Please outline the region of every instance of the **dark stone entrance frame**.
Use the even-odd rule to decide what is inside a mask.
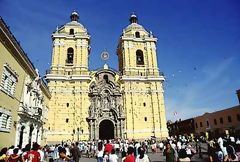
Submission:
[[[104,120],[109,120],[113,123],[114,127],[114,138],[118,138],[116,137],[123,138],[124,136],[124,132],[125,126],[124,122],[125,118],[124,112],[122,104],[122,95],[120,91],[120,86],[119,82],[115,80],[116,72],[110,69],[102,69],[95,73],[92,83],[90,85],[89,92],[89,96],[91,104],[89,108],[89,116],[87,119],[88,125],[89,123],[89,138],[90,140],[99,139],[99,129],[100,123]]]

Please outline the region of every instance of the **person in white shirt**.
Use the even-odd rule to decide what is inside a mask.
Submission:
[[[192,155],[193,157],[191,149],[191,145],[188,145],[186,148],[186,152],[188,157],[191,159]]]
[[[177,143],[177,149],[180,150],[181,148],[181,142],[179,140]]]
[[[43,162],[44,160],[44,152],[42,147],[40,146],[38,150],[37,151],[39,152],[40,156],[40,161]]]
[[[136,157],[139,153],[138,152],[138,148],[141,146],[139,142],[136,142],[135,145],[136,153]]]
[[[109,158],[108,153],[107,151],[104,151],[103,158],[103,162],[108,162]]]
[[[150,161],[149,158],[145,153],[144,149],[141,147],[139,147],[138,150],[139,155],[137,156],[135,162],[149,162]]]
[[[66,151],[66,155],[69,156],[70,156],[70,150],[67,144],[65,144],[64,147]]]
[[[115,149],[112,149],[111,154],[109,156],[109,162],[118,162],[118,157],[115,153]]]
[[[161,151],[162,151],[164,147],[164,143],[162,141],[159,143],[159,147]]]
[[[98,144],[98,148],[96,152],[97,158],[97,162],[103,162],[103,156],[104,152],[103,149],[104,151],[102,142],[99,142]]]
[[[116,153],[118,154],[120,150],[120,143],[118,142],[117,141],[114,145],[115,150],[116,148]]]
[[[12,146],[10,147],[9,148],[7,152],[6,155],[9,156],[13,154],[14,146]]]
[[[224,144],[224,142],[222,138],[223,137],[219,137],[217,143],[218,143],[220,147],[223,152],[225,158],[228,154],[226,148],[226,146],[225,148],[223,142]]]

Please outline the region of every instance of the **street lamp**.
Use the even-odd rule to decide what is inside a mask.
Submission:
[[[74,140],[75,129],[73,129],[73,142]]]
[[[78,136],[78,142],[79,140],[80,132],[80,128],[78,126],[77,131],[77,136],[78,134],[77,138]]]

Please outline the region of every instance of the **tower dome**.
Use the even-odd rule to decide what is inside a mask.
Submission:
[[[71,21],[78,21],[79,20],[79,16],[77,12],[75,11],[72,12],[70,17]]]
[[[132,23],[137,23],[138,21],[138,19],[135,13],[131,13],[133,14],[131,15],[129,20],[131,24]]]

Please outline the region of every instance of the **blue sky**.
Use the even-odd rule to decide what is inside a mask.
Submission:
[[[175,120],[180,118],[183,119],[226,108],[237,105],[236,89],[240,88],[240,0],[192,0],[141,0],[143,1],[131,0],[112,1],[108,0],[101,1],[95,0],[53,0],[49,1],[45,0],[38,1],[26,0],[0,0],[0,14],[9,26],[11,31],[20,42],[22,47],[34,64],[40,71],[41,75],[44,75],[46,70],[50,67],[52,46],[51,41],[51,34],[57,27],[69,22],[70,13],[74,10],[78,11],[80,17],[80,21],[88,30],[91,36],[91,40],[90,69],[96,69],[103,66],[104,62],[100,61],[100,53],[106,49],[110,54],[110,58],[107,63],[114,69],[118,69],[116,50],[119,37],[122,31],[129,23],[129,16],[134,11],[137,15],[139,19],[139,24],[143,25],[147,30],[151,30],[158,39],[157,48],[159,69],[164,73],[166,78],[165,87],[165,102],[167,115],[167,119]],[[178,112],[177,116],[173,116],[174,111]]]

